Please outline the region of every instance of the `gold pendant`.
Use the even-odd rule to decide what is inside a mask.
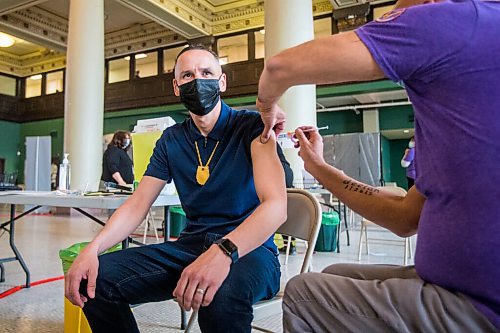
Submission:
[[[198,166],[197,168],[196,177],[197,183],[201,185],[205,185],[210,175],[209,168],[208,166]]]

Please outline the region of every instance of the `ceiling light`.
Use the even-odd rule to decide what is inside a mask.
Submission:
[[[30,76],[29,79],[34,80],[38,80],[42,79],[42,74],[38,74],[36,75]]]
[[[142,54],[137,54],[133,57],[136,59],[146,58],[147,56],[147,54],[141,53]],[[126,56],[123,58],[127,61],[129,61],[130,60],[130,56]]]
[[[263,35],[265,34],[265,29],[261,29],[261,30],[258,31]]]
[[[14,45],[15,41],[14,38],[9,35],[0,32],[0,47],[9,47],[13,45]]]
[[[406,129],[402,132],[407,133],[409,133],[409,131],[410,130]]]

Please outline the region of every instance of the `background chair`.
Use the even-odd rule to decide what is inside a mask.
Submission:
[[[143,223],[142,223],[144,228],[143,233],[143,244],[146,244],[146,240],[149,228],[153,229],[156,240],[156,243],[159,243],[159,239],[157,229],[156,223],[152,209],[153,208],[150,208]]]
[[[287,189],[287,221],[279,227],[277,232],[298,239],[303,240],[307,242],[307,249],[302,264],[300,273],[304,273],[310,271],[312,264],[312,257],[321,224],[321,211],[319,202],[312,194],[305,190],[299,189]],[[281,290],[272,300],[264,300],[256,303],[253,307],[254,321],[278,314],[282,311],[281,305],[284,290]],[[197,319],[197,313],[195,310],[190,318],[185,332],[190,332],[194,323]],[[270,331],[253,326],[251,326],[255,329],[266,332]]]
[[[359,243],[358,252],[358,261],[362,260],[361,259],[362,248],[363,242],[363,237],[365,244],[366,254],[369,254],[368,235],[368,225],[377,225],[363,217],[362,219],[361,226]],[[408,258],[412,258],[412,252],[411,237],[405,237],[403,240],[404,244],[400,244],[404,246],[404,265],[406,266],[408,263]],[[404,189],[396,186],[385,186],[381,187],[377,187],[379,190],[401,196],[405,196],[408,192]],[[388,239],[375,239],[378,241],[392,243],[396,242],[401,243],[400,241]]]

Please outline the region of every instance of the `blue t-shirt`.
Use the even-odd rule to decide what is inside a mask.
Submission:
[[[457,0],[421,5],[395,11],[358,29],[357,34],[387,76],[395,82],[403,81],[415,112],[416,172],[416,187],[426,198],[419,222],[415,266],[420,277],[427,281],[466,295],[473,303],[496,327],[500,328],[500,83],[500,1]]]
[[[169,182],[174,179],[181,203],[187,218],[187,226],[181,235],[190,235],[209,232],[225,235],[236,228],[256,209],[260,202],[255,189],[251,153],[251,142],[260,135],[264,127],[259,113],[252,111],[235,111],[222,102],[221,113],[214,127],[205,139],[192,120],[188,119],[165,130],[157,143],[145,174]],[[196,171],[199,164],[195,144],[197,142],[202,162],[205,166],[218,141],[218,146],[209,165],[210,175],[205,185],[199,185],[196,180]],[[271,236],[264,245],[274,251],[277,251]]]

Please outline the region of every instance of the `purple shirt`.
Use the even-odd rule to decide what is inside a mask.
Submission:
[[[409,178],[415,179],[416,177],[416,173],[414,160],[415,156],[415,148],[407,148],[409,149],[408,154],[407,153],[403,160],[410,163],[408,167],[406,169],[406,176]]]
[[[426,281],[466,295],[472,302],[496,327],[500,328],[500,60],[500,1],[460,0],[415,6],[386,16],[377,22],[371,22],[357,30],[357,34],[370,51],[375,60],[389,78],[394,81],[403,81],[415,111],[415,140],[418,152],[416,159],[417,176],[416,187],[426,198],[419,223],[415,265],[419,276]]]

